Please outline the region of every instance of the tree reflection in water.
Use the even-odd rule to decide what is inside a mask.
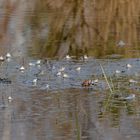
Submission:
[[[55,56],[62,57],[66,55],[67,53],[71,55],[80,55],[87,54],[92,55],[97,57],[101,57],[105,55],[109,55],[114,53],[122,54],[127,57],[133,57],[134,53],[130,50],[139,50],[139,26],[140,0],[132,0],[101,0],[103,1],[95,0],[53,0],[55,1],[47,0],[33,1],[31,0],[27,2],[26,0],[19,1],[6,0],[8,1],[1,1],[0,4],[2,8],[0,12],[2,16],[0,20],[0,28],[1,32],[0,39],[0,43],[4,46],[12,46],[13,49],[15,46],[22,46],[23,42],[24,42],[23,48],[27,47],[28,48],[32,47],[31,52],[36,55],[53,57]],[[117,42],[124,41],[126,45],[122,48],[118,47]],[[138,56],[140,52],[136,51],[136,56]],[[17,50],[18,47],[12,50]]]
[[[138,50],[139,40],[138,36],[139,32],[139,9],[140,2],[137,0],[133,1],[129,0],[123,0],[125,1],[120,0],[116,1],[112,0],[101,0],[103,1],[95,0],[88,0],[90,1],[82,0],[73,0],[69,1],[65,0],[61,1],[62,0],[56,0],[52,2],[51,0],[46,1],[42,0],[37,2],[33,12],[35,16],[32,17],[30,21],[37,28],[32,32],[42,33],[47,27],[47,34],[44,38],[40,37],[35,38],[36,49],[40,48],[40,51],[43,56],[57,56],[61,57],[66,55],[68,53],[72,55],[80,55],[87,54],[92,55],[97,57],[101,57],[105,55],[109,55],[114,53],[123,54],[127,57],[133,57],[131,50]],[[126,44],[123,48],[119,48],[117,44],[122,39]],[[139,53],[136,54],[138,57]],[[46,13],[46,15],[43,14]]]

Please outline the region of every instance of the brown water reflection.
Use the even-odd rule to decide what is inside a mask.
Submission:
[[[39,32],[44,31],[45,25],[43,26],[44,20],[41,15],[44,11],[48,14],[46,16],[48,31],[47,36],[43,39],[45,39],[43,45],[40,45],[40,41],[43,42],[39,39],[36,40],[38,45],[35,47],[40,46],[43,55],[54,56],[58,55],[59,56],[63,56],[68,52],[73,55],[81,55],[85,53],[98,57],[102,57],[102,56],[115,53],[116,54],[122,54],[126,57],[133,57],[131,50],[139,50],[139,1],[137,0],[133,1],[129,0],[124,0],[123,2],[120,0],[116,1],[112,0],[109,1],[105,0],[101,1],[95,0],[91,0],[87,1],[83,0],[78,1],[63,1],[57,0],[54,2],[47,0],[42,9],[42,1],[38,2],[36,7],[34,11],[36,13],[31,22],[32,24],[37,26],[37,30],[35,32],[40,28]],[[124,48],[118,47],[117,44],[122,39],[126,44]],[[41,21],[36,24],[36,18]],[[135,56],[138,57],[139,53]]]
[[[50,92],[43,93],[45,92],[35,92],[30,95],[25,101],[19,94],[20,98],[16,98],[16,100],[13,104],[13,108],[11,112],[11,125],[10,130],[8,129],[6,130],[12,132],[12,139],[35,140],[43,140],[47,139],[60,140],[66,139],[71,140],[91,139],[100,140],[106,140],[111,139],[115,140],[122,139],[122,140],[127,139],[134,139],[139,140],[139,133],[140,127],[136,124],[140,122],[139,121],[136,111],[131,109],[132,105],[135,109],[136,102],[127,103],[125,102],[111,103],[110,107],[106,111],[101,105],[101,101],[104,101],[105,93],[94,93],[87,89],[83,90],[71,89],[72,90],[67,90],[60,92],[56,92],[48,93]],[[128,114],[129,111],[132,114]]]
[[[121,54],[127,57],[139,57],[139,25],[140,27],[139,18],[139,0],[133,0],[135,1],[127,0],[105,0],[101,1],[97,0],[91,0],[87,1],[83,0],[70,1],[62,0],[55,0],[52,2],[51,0],[29,1],[28,2],[24,0],[19,2],[18,0],[13,1],[9,0],[0,2],[1,8],[0,14],[2,15],[0,19],[0,25],[1,35],[0,43],[2,48],[7,48],[13,52],[17,55],[22,52],[23,52],[23,48],[28,48],[28,49],[32,55],[46,56],[50,57],[54,56],[63,57],[68,53],[72,55],[80,55],[87,54],[92,55],[96,57],[100,57],[113,54]],[[119,47],[117,43],[121,41],[125,43],[124,47]],[[1,50],[5,52],[5,49]]]

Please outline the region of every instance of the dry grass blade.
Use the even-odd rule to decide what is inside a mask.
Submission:
[[[101,69],[105,79],[111,93],[112,95],[113,93],[113,91],[109,82],[109,80],[108,80],[104,70],[102,65],[100,64]]]

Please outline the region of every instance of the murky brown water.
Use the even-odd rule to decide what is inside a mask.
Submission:
[[[5,60],[0,62],[0,139],[3,140],[88,140],[140,140],[140,74],[139,31],[139,0],[132,1],[126,0],[109,1],[105,0],[100,1],[94,0],[84,1],[86,0],[76,1],[55,0],[27,1],[25,0],[19,1],[6,0],[8,1],[0,1],[0,56],[3,56]],[[88,87],[82,87],[81,84],[85,79],[98,80],[94,84]],[[13,56],[9,59],[5,58],[8,51]],[[69,60],[64,57],[68,54],[73,57]],[[84,55],[89,55],[88,60],[84,59]],[[22,65],[25,69],[21,70]]]

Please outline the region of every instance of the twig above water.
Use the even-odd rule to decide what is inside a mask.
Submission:
[[[100,64],[101,69],[105,79],[111,93],[112,95],[113,93],[113,91],[110,84],[108,79],[107,78],[106,74],[102,65]]]

